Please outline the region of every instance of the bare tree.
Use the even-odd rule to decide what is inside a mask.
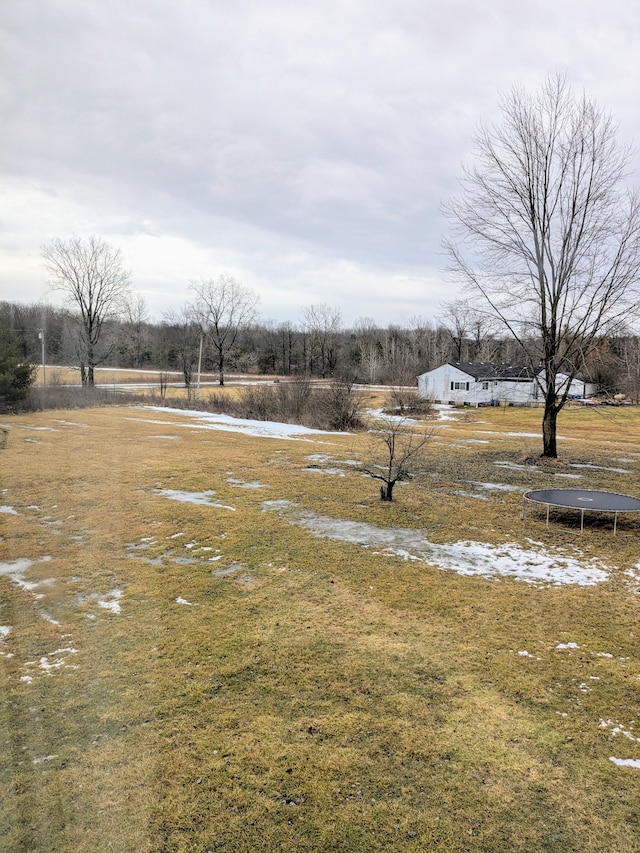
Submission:
[[[163,314],[164,320],[163,325],[165,341],[165,349],[167,361],[181,370],[186,388],[191,389],[194,365],[198,357],[198,348],[200,337],[200,327],[194,317],[190,308],[182,308],[178,310],[171,309]]]
[[[53,289],[63,293],[67,302],[77,308],[79,313],[75,316],[77,329],[75,340],[83,385],[94,386],[94,367],[106,358],[113,348],[115,340],[105,346],[103,334],[106,321],[116,317],[123,309],[130,283],[130,273],[123,268],[120,251],[97,236],[83,238],[74,236],[66,240],[56,238],[42,249],[45,268],[50,276]]]
[[[353,331],[356,337],[360,365],[368,383],[375,384],[377,380],[382,351],[379,339],[379,330],[374,320],[369,317],[361,317],[355,322]]]
[[[380,426],[370,431],[370,440],[360,470],[372,478],[381,480],[380,497],[382,501],[393,501],[393,487],[399,482],[408,482],[427,468],[426,446],[434,434],[434,430],[419,433],[411,429],[412,423],[408,419],[392,417],[381,418]]]
[[[121,352],[129,361],[132,367],[140,367],[144,361],[145,349],[145,332],[149,319],[147,307],[144,297],[139,293],[133,293],[126,301],[124,307],[124,337],[121,342]]]
[[[481,126],[475,138],[476,167],[465,171],[461,196],[444,208],[453,223],[453,235],[445,242],[455,271],[478,298],[488,316],[498,320],[517,341],[539,383],[544,400],[543,429],[543,456],[556,458],[556,420],[568,398],[570,385],[600,336],[607,335],[637,302],[640,267],[640,196],[625,188],[630,151],[617,140],[617,129],[611,117],[585,96],[575,96],[563,76],[550,77],[535,96],[516,88],[501,100],[502,123],[490,129]]]
[[[341,313],[339,309],[322,302],[322,304],[312,305],[305,309],[303,316],[305,330],[309,336],[308,361],[309,372],[318,371],[323,378],[334,373],[338,360],[339,335],[341,327]]]
[[[202,329],[209,339],[214,350],[219,374],[219,385],[224,385],[225,358],[233,346],[240,330],[256,320],[259,296],[228,275],[224,274],[215,279],[201,279],[191,285],[197,296],[194,313],[199,319]]]

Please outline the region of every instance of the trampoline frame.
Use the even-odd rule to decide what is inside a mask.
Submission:
[[[550,507],[576,510],[580,511],[580,532],[582,535],[584,528],[584,517],[585,511],[596,512],[608,512],[614,514],[613,536],[617,535],[617,522],[619,513],[640,512],[640,499],[633,496],[600,490],[574,489],[537,489],[524,492],[521,515],[521,520],[524,519],[526,501],[546,505],[546,527],[549,528]],[[583,507],[568,503],[564,504],[555,500],[551,501],[533,495],[542,495],[551,492],[559,493],[566,492],[576,493],[580,492],[586,495],[613,495],[617,497],[626,498],[637,503],[636,507],[623,508]]]

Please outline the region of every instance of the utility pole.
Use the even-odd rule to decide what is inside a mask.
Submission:
[[[45,354],[45,329],[38,330],[38,337],[41,342],[41,355],[43,374],[43,386],[46,386],[46,377]]]

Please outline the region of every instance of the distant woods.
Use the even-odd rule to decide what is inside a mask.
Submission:
[[[348,376],[353,382],[394,386],[415,386],[417,375],[448,361],[485,361],[519,363],[525,360],[516,342],[499,334],[479,318],[456,303],[445,307],[437,318],[414,318],[408,326],[393,325],[379,326],[372,319],[362,318],[351,328],[341,327],[339,311],[324,305],[309,307],[299,323],[263,321],[253,318],[251,323],[238,328],[232,345],[225,354],[225,373],[263,374],[286,377],[328,378]],[[167,316],[161,321],[149,320],[142,298],[134,295],[119,318],[105,318],[101,331],[101,366],[145,369],[156,372],[179,371],[187,388],[196,385],[202,326],[197,317],[185,309]],[[6,302],[0,302],[0,329],[10,330],[21,358],[32,363],[42,362],[42,333],[46,363],[78,367],[77,338],[68,333],[76,317],[72,308]],[[619,335],[602,339],[592,353],[587,366],[589,378],[611,393],[623,392],[640,403],[640,336],[621,331]],[[201,372],[219,372],[219,351],[208,337],[203,338]]]

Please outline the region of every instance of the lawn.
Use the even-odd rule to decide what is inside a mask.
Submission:
[[[210,417],[139,407],[113,407],[4,417],[8,445],[1,451],[0,564],[0,837],[5,851],[103,851],[527,851],[640,851],[640,748],[640,518],[621,516],[615,538],[610,516],[586,517],[583,536],[575,513],[553,514],[548,529],[542,511],[529,509],[521,521],[522,494],[526,489],[569,486],[640,494],[640,410],[567,410],[559,420],[560,462],[539,466],[541,411],[510,408],[458,411],[437,422],[425,475],[397,489],[393,504],[380,502],[377,483],[356,471],[364,435],[224,429]]]

